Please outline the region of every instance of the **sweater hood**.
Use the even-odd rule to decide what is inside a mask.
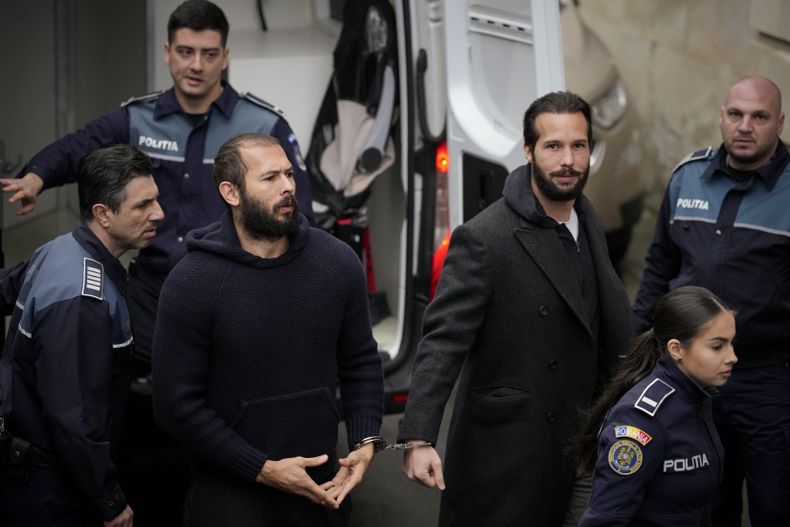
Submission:
[[[307,218],[299,213],[299,226],[295,234],[289,238],[289,249],[279,257],[271,259],[264,259],[250,253],[242,248],[234,225],[230,211],[226,211],[220,220],[207,226],[191,231],[187,236],[187,252],[193,252],[200,251],[210,253],[251,267],[262,268],[275,267],[289,263],[300,254],[310,236],[310,227]]]

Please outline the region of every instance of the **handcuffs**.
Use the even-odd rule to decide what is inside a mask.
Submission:
[[[374,444],[374,453],[377,453],[383,450],[392,450],[390,451],[407,450],[423,447],[430,447],[434,445],[430,442],[421,440],[414,440],[403,442],[389,443],[381,436],[370,436],[361,440],[352,446],[351,450],[355,451],[368,444]]]

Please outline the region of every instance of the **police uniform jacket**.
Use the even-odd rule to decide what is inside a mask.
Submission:
[[[302,212],[312,221],[310,185],[296,138],[279,110],[250,94],[239,95],[229,84],[223,82],[223,93],[212,104],[207,114],[195,122],[179,106],[173,88],[127,101],[122,107],[91,122],[82,129],[68,135],[44,148],[19,173],[33,171],[44,180],[44,189],[75,181],[78,165],[84,156],[96,149],[116,144],[130,144],[140,149],[152,158],[154,178],[159,190],[159,200],[164,212],[164,219],[157,228],[157,234],[149,246],[139,251],[138,264],[160,275],[167,273],[186,252],[185,241],[187,232],[219,220],[226,207],[218,191],[213,175],[213,161],[221,145],[235,135],[251,132],[265,133],[278,139],[294,169],[297,198]]]
[[[399,438],[436,441],[445,404],[463,366],[447,443],[445,480],[447,487],[442,495],[441,522],[451,525],[560,525],[564,517],[575,473],[573,459],[565,451],[578,425],[579,410],[591,401],[598,382],[607,377],[617,354],[625,351],[630,337],[630,309],[626,294],[610,263],[603,233],[589,202],[582,196],[576,203],[580,231],[585,233],[593,266],[589,278],[597,284],[597,331],[592,328],[571,264],[558,232],[559,224],[544,214],[531,190],[529,166],[522,166],[508,176],[503,197],[454,231],[435,297],[427,309],[408,402]]]
[[[119,431],[129,381],[128,366],[132,343],[128,312],[125,300],[126,272],[121,264],[86,226],[81,225],[71,233],[63,235],[38,248],[26,266],[18,266],[0,275],[4,290],[12,283],[21,284],[11,321],[0,373],[3,413],[9,433],[34,444],[33,464],[45,465],[62,471],[69,482],[93,505],[104,520],[111,520],[126,508],[126,500],[113,474],[111,446]]]
[[[591,502],[580,523],[580,527],[608,526],[662,526],[685,527],[710,525],[710,506],[721,480],[723,449],[712,420],[711,396],[688,377],[670,360],[662,359],[650,374],[630,389],[608,413],[599,433],[598,459],[595,467]]]
[[[739,359],[737,367],[755,367],[783,363],[790,344],[790,197],[790,152],[779,142],[776,152],[768,164],[751,173],[737,173],[727,166],[725,149],[697,151],[676,169],[668,186],[657,221],[653,240],[646,256],[646,267],[633,310],[642,330],[650,327],[656,303],[668,290],[685,285],[701,286],[711,290],[729,305],[737,309],[736,322],[738,329],[735,346]]]

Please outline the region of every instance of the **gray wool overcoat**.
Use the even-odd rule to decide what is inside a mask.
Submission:
[[[549,527],[562,524],[575,475],[574,462],[569,446],[580,427],[580,410],[590,403],[595,392],[608,377],[618,355],[625,352],[632,336],[629,303],[622,284],[611,266],[602,229],[588,201],[583,196],[574,205],[588,241],[594,263],[598,294],[599,329],[597,343],[584,315],[581,292],[553,222],[539,209],[530,187],[530,168],[524,165],[508,176],[503,198],[454,231],[437,292],[424,317],[424,335],[417,354],[409,399],[398,438],[436,441],[443,411],[457,378],[461,374],[448,440],[444,469],[447,488],[442,497],[440,525],[460,526],[530,526]]]

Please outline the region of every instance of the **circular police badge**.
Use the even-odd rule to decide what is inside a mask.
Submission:
[[[640,447],[636,442],[626,439],[615,441],[609,450],[608,459],[609,464],[613,471],[621,475],[631,475],[638,471],[642,464],[643,460],[643,455]]]

